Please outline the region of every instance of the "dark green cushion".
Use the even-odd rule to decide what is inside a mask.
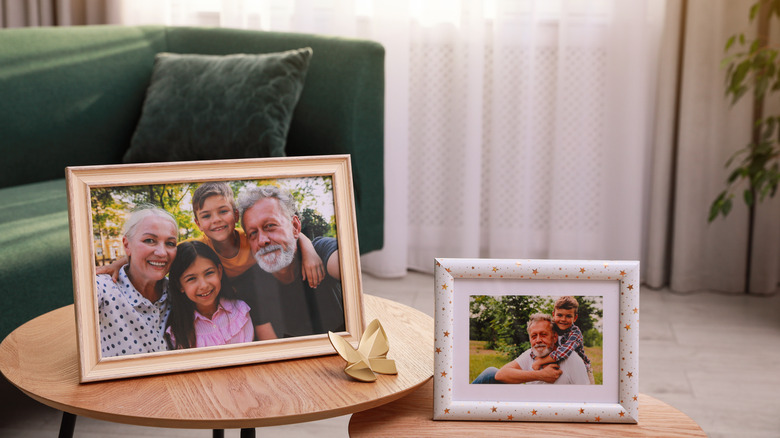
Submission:
[[[223,56],[163,53],[157,55],[141,118],[132,139],[131,147],[124,156],[124,162],[154,162],[285,156],[286,140],[295,107],[302,92],[312,50],[306,48],[278,53],[262,54],[235,54]]]

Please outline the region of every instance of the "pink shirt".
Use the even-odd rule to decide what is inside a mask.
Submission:
[[[242,300],[221,299],[217,311],[213,314],[211,319],[207,318],[195,310],[194,315],[194,325],[196,341],[196,347],[204,347],[249,342],[254,340],[254,327],[249,315],[250,307]],[[175,345],[170,326],[167,331]]]

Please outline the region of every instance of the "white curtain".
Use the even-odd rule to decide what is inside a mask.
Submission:
[[[0,27],[4,28],[8,28],[30,26],[49,26],[57,24],[59,16],[62,14],[63,9],[60,1],[44,0],[0,0]]]
[[[43,26],[61,26],[95,24],[105,24],[107,20],[105,14],[105,2],[110,0],[0,0],[0,28],[32,27]]]
[[[482,1],[425,0],[400,2],[333,0],[207,1],[136,1],[110,3],[109,15],[124,24],[156,23],[221,26],[340,35],[378,40],[386,47],[386,234],[384,250],[363,256],[363,269],[381,276],[402,276],[408,268],[431,271],[434,257],[481,257],[639,259],[643,252],[642,232],[646,224],[650,146],[654,124],[655,90],[665,2],[657,0],[509,0]]]
[[[727,159],[750,141],[752,121],[752,102],[748,95],[732,109],[724,95],[725,69],[719,68],[728,36],[742,32],[751,40],[756,33],[756,25],[748,21],[748,10],[755,0],[669,0],[665,40],[657,135],[654,150],[654,166],[646,264],[647,282],[652,286],[670,285],[676,291],[714,290],[728,292],[745,292],[746,265],[748,241],[748,214],[738,190],[734,209],[727,218],[707,223],[709,205],[724,187],[728,172],[723,166]],[[780,281],[780,195],[760,205],[757,212],[751,272],[750,293],[774,293]],[[780,104],[776,96],[766,104],[766,114],[780,114]],[[776,20],[771,40],[777,45],[780,35]],[[679,104],[674,99],[676,81],[680,81]],[[679,126],[675,130],[675,116]]]

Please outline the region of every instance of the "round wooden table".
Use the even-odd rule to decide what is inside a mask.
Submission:
[[[353,414],[349,426],[350,437],[390,436],[440,437],[445,436],[492,436],[554,437],[559,436],[594,437],[602,438],[607,437],[707,437],[701,428],[688,416],[664,402],[644,394],[639,394],[639,423],[635,424],[520,422],[440,421],[433,421],[433,385],[432,380],[413,393],[401,399],[385,405]]]
[[[380,375],[375,383],[362,383],[351,379],[343,371],[347,363],[336,355],[269,363],[83,384],[79,383],[74,306],[66,306],[36,318],[16,329],[0,345],[0,371],[13,384],[33,399],[64,412],[114,422],[159,427],[216,429],[261,427],[311,421],[344,415],[379,406],[398,399],[427,382],[433,374],[433,319],[422,312],[389,300],[367,295],[364,299],[366,321],[380,319],[390,341],[388,358],[395,359],[398,375]]]

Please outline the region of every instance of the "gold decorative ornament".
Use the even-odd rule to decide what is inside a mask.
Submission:
[[[375,319],[368,326],[362,336],[357,349],[341,337],[332,332],[327,332],[331,343],[337,352],[348,364],[344,371],[349,376],[359,381],[368,382],[377,381],[376,373],[385,374],[398,374],[394,360],[386,358],[389,348],[389,341],[385,332],[379,321]]]

